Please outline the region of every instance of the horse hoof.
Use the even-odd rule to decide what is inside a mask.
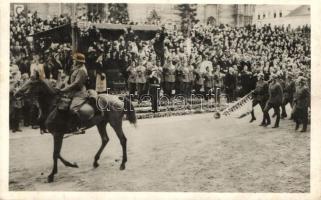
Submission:
[[[96,161],[95,163],[94,161],[93,166],[95,168],[99,167],[99,165]]]
[[[50,183],[54,182],[54,177],[50,175],[49,175],[47,179],[48,183]]]
[[[125,165],[121,165],[120,168],[120,170],[125,170]]]

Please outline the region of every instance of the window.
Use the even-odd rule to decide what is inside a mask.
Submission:
[[[274,18],[276,18],[276,13],[274,13]]]
[[[279,15],[280,19],[282,16],[282,12],[280,12]]]
[[[263,18],[264,20],[266,16],[264,15],[266,14],[263,14]]]
[[[258,15],[258,20],[260,20],[260,15]]]

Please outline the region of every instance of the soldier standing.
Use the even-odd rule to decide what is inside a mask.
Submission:
[[[262,112],[264,112],[264,110],[266,103],[268,99],[268,93],[269,87],[267,82],[265,81],[264,80],[264,75],[263,73],[259,73],[258,76],[258,80],[256,84],[256,87],[253,93],[252,109],[251,114],[252,119],[251,117],[250,123],[256,120],[254,113],[254,107],[259,104],[261,108]],[[265,118],[263,116],[263,119],[260,125],[260,126],[264,126],[267,123]]]
[[[128,79],[128,87],[130,96],[133,97],[135,95],[136,85],[136,78],[137,74],[136,69],[136,62],[134,61],[133,60],[131,64],[127,69],[128,74],[129,72]]]
[[[205,100],[211,99],[212,91],[211,91],[213,87],[213,77],[212,73],[209,68],[210,67],[206,67],[206,72],[204,74],[204,80],[205,96]]]
[[[157,68],[153,68],[151,75],[148,77],[149,93],[150,97],[151,95],[152,112],[154,113],[158,112],[158,99],[160,87],[160,81],[159,74]]]
[[[142,97],[143,96],[145,92],[146,78],[146,68],[143,64],[141,60],[139,66],[136,67],[136,74],[137,72],[136,80],[138,95],[138,99],[139,101],[137,102],[140,102]]]
[[[299,84],[296,90],[294,101],[293,118],[296,123],[295,131],[296,130],[298,130],[301,123],[303,124],[303,128],[302,128],[301,132],[305,132],[307,131],[308,119],[308,108],[310,105],[310,94],[307,86],[306,85],[306,79],[302,76],[298,78],[298,84]]]
[[[168,97],[171,97],[175,88],[175,78],[176,68],[172,63],[172,59],[169,57],[167,60],[167,61],[164,66],[164,72],[165,90],[164,89],[165,93]]]
[[[266,120],[266,124],[264,125],[265,127],[272,123],[268,112],[272,107],[274,110],[275,115],[276,113],[276,119],[275,124],[273,127],[273,128],[277,128],[279,127],[280,115],[280,107],[282,103],[283,95],[282,87],[281,87],[280,83],[278,83],[277,79],[277,75],[273,74],[271,76],[271,82],[269,86],[269,96],[268,100],[264,109],[264,119],[262,120]]]
[[[289,73],[287,76],[287,80],[286,80],[284,92],[284,96],[282,104],[282,111],[281,118],[286,118],[287,116],[287,114],[285,108],[288,103],[290,103],[291,107],[293,107],[293,98],[295,91],[295,80],[294,82],[292,73]]]

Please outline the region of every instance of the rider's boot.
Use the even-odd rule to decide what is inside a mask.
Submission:
[[[84,134],[85,132],[81,127],[81,122],[79,114],[76,110],[72,110],[72,108],[70,111],[71,117],[73,121],[74,126],[74,130],[72,132],[75,134]]]

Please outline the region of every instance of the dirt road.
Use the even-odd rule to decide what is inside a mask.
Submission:
[[[67,168],[59,162],[59,168],[53,184],[45,183],[52,166],[52,135],[39,135],[39,130],[26,129],[21,133],[10,133],[10,171],[9,190],[63,191],[173,191],[206,192],[309,192],[310,164],[310,133],[295,132],[293,123],[289,120],[281,120],[280,129],[258,127],[259,120],[251,124],[248,123],[248,117],[238,120],[231,118],[214,119],[211,114],[201,114],[188,116],[140,120],[136,129],[128,123],[124,123],[124,131],[128,139],[128,157],[127,168],[124,172],[119,170],[121,159],[121,147],[113,130],[108,126],[110,141],[100,159],[100,166],[96,170],[92,166],[93,158],[100,145],[100,138],[95,128],[91,129],[84,135],[70,137],[63,142],[62,156],[72,162],[77,162],[80,168]]]

